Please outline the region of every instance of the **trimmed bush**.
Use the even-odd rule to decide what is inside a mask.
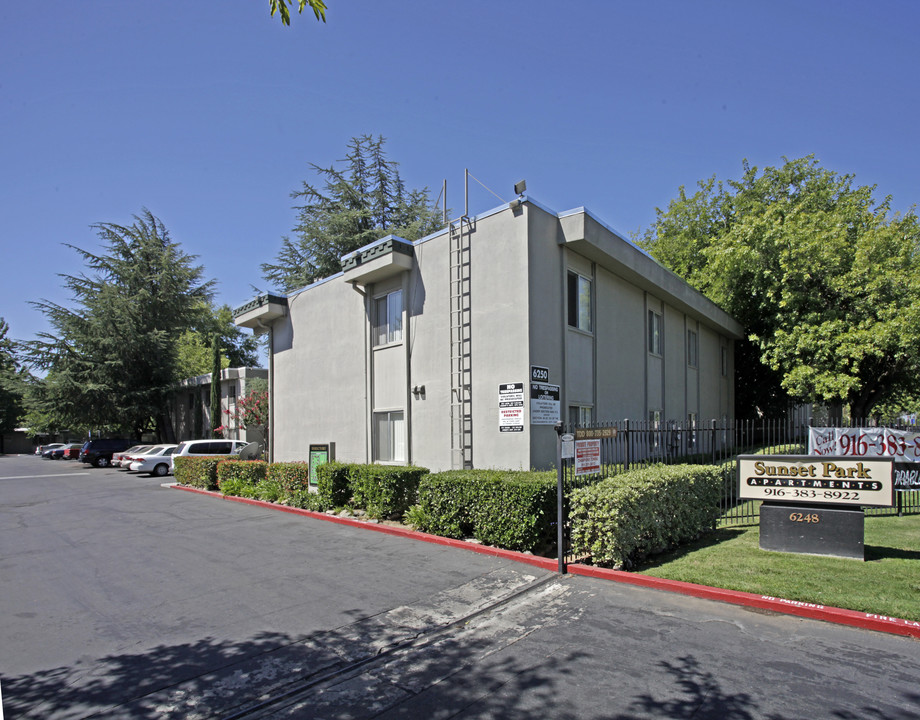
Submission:
[[[301,506],[298,501],[305,493],[309,493],[308,477],[309,473],[309,464],[305,462],[283,462],[281,463],[271,463],[268,467],[267,479],[272,482],[277,483],[280,489],[282,500],[296,506]]]
[[[555,536],[556,506],[556,472],[524,472],[489,470],[458,470],[429,475],[421,483],[419,489],[419,508],[413,511],[413,521],[424,525],[424,531],[448,537],[461,538],[472,536],[484,543],[512,550],[527,551],[540,550],[553,543]]]
[[[722,486],[722,469],[716,466],[674,465],[655,465],[619,474],[588,487],[571,491],[572,548],[575,555],[589,554],[595,564],[608,567],[628,567],[646,555],[659,553],[695,538],[714,527],[720,513],[719,503]]]
[[[409,466],[390,466],[374,464],[375,465],[350,465],[351,502],[356,507],[365,509],[369,516],[375,518],[401,518],[411,506],[416,503],[420,480],[430,472],[425,468]]]
[[[174,467],[173,474],[178,483],[206,490],[218,490],[217,466],[220,462],[225,461],[238,462],[238,459],[228,458],[225,454],[215,456],[185,456],[175,457],[173,463]]]
[[[225,495],[233,495],[242,497],[259,498],[262,492],[260,487],[265,481],[268,469],[268,463],[263,461],[243,461],[225,459],[217,464],[217,481],[220,491]]]
[[[365,466],[338,462],[328,462],[317,466],[316,471],[317,476],[316,480],[318,495],[328,507],[342,507],[348,505],[352,499],[352,477],[358,473]]]

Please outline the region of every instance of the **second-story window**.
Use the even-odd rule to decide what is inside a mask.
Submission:
[[[648,310],[648,351],[653,354],[658,355],[662,355],[662,316],[653,310]]]
[[[592,322],[591,307],[592,295],[591,280],[574,272],[568,272],[567,298],[568,312],[568,325],[586,332],[592,332]]]
[[[374,346],[378,346],[402,341],[402,290],[397,290],[374,299]]]

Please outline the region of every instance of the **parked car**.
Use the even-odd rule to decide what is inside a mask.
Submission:
[[[244,441],[213,439],[212,440],[202,439],[196,440],[185,441],[179,444],[176,450],[173,454],[173,457],[188,456],[224,455],[237,454],[250,443]]]
[[[114,466],[120,466],[122,459],[127,455],[133,452],[137,452],[141,450],[141,448],[146,447],[142,444],[136,444],[122,451],[113,453],[111,464]]]
[[[69,459],[78,457],[80,451],[82,447],[82,443],[69,443],[71,444],[66,444],[51,451],[50,457],[55,460],[60,459]]]
[[[37,453],[42,457],[46,459],[51,459],[51,454],[55,449],[63,447],[65,443],[51,443],[43,446],[39,446]]]
[[[172,472],[172,457],[178,446],[169,444],[155,446],[151,448],[145,453],[132,456],[133,460],[130,464],[130,470],[136,472],[145,472],[158,477],[164,476]]]
[[[155,446],[147,444],[134,447],[120,454],[120,459],[116,460],[115,455],[113,455],[112,467],[120,467],[125,470],[128,470],[131,463],[137,457],[151,450]]]
[[[82,449],[83,443],[75,443],[77,444],[72,444],[65,448],[63,454],[63,459],[68,460],[78,460],[81,449]]]
[[[97,467],[108,467],[111,463],[113,453],[125,450],[135,444],[133,440],[117,439],[97,439],[86,442],[83,446],[80,452],[80,460],[85,463],[91,464]]]

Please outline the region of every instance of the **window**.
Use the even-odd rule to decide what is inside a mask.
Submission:
[[[724,378],[728,376],[728,352],[727,347],[721,345],[720,350],[720,354],[721,374]]]
[[[383,462],[402,462],[406,460],[405,438],[403,412],[399,411],[384,412],[374,413],[374,440],[375,460]]]
[[[662,324],[662,316],[653,310],[648,310],[648,351],[653,354],[658,355],[662,355],[662,340],[661,336]]]
[[[696,443],[697,413],[689,413],[688,416],[689,444],[690,447],[694,447]]]
[[[573,272],[568,272],[567,300],[568,312],[568,325],[587,332],[592,332],[592,317],[591,310],[592,292],[590,279]]]
[[[374,299],[374,346],[378,346],[402,341],[402,291],[398,290]]]
[[[698,359],[698,338],[697,333],[693,330],[688,330],[687,345],[687,364],[692,367],[697,367]]]
[[[648,443],[650,448],[654,449],[658,449],[660,444],[661,410],[649,410],[648,415]]]
[[[591,424],[593,420],[593,412],[590,406],[571,405],[569,409],[569,422],[572,427],[578,426],[583,427]]]

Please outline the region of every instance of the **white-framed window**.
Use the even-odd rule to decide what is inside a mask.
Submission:
[[[648,352],[657,355],[662,355],[662,315],[651,309],[648,312]]]
[[[393,411],[375,412],[373,416],[374,434],[374,460],[382,462],[404,462],[406,458],[406,448],[404,415],[403,411]]]
[[[569,271],[567,286],[567,304],[568,326],[587,332],[592,332],[592,293],[591,280],[577,273]]]
[[[402,341],[402,314],[403,307],[401,290],[397,290],[374,299],[374,337],[373,346],[378,346]]]
[[[698,336],[696,331],[692,330],[688,330],[687,339],[687,364],[691,367],[697,367],[698,363]]]
[[[569,410],[569,422],[572,427],[583,427],[589,425],[593,422],[593,407],[582,405],[570,405]]]

